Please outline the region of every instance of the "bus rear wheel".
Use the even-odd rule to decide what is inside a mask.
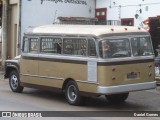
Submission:
[[[67,101],[70,105],[77,105],[75,106],[82,105],[84,102],[84,97],[81,96],[77,85],[74,81],[70,81],[66,84],[65,91],[65,97]]]
[[[125,101],[128,97],[129,93],[123,93],[119,94],[115,94],[109,95],[105,95],[106,98],[109,103],[121,103]]]
[[[20,81],[18,73],[15,69],[14,71],[11,72],[9,76],[9,83],[10,87],[13,92],[21,93],[23,91],[23,87],[20,85]]]

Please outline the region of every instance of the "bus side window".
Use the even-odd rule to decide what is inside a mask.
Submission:
[[[83,38],[82,39],[72,38],[66,38],[68,39],[64,39],[64,47],[63,51],[64,49],[64,54],[67,54],[81,56],[86,56],[87,54],[87,40]]]
[[[72,54],[73,52],[73,40],[71,39],[64,39],[63,44],[64,44],[63,47],[63,51],[64,49],[63,53],[66,54]]]
[[[62,47],[62,40],[59,38],[48,38],[50,37],[46,38],[44,36],[41,40],[41,52],[44,53],[50,53],[61,54],[61,53],[62,49],[61,51]]]
[[[88,40],[88,56],[97,56],[96,51],[96,46],[94,40],[90,39],[92,40]]]
[[[23,49],[21,50],[25,53],[28,53],[29,51],[29,39],[25,37],[24,36],[23,45]]]
[[[62,52],[62,40],[59,38],[55,38],[54,41],[54,48],[57,54],[61,54]]]
[[[87,40],[85,39],[81,39],[77,40],[78,44],[77,44],[79,47],[77,49],[78,52],[79,50],[78,54],[75,55],[79,55],[86,56],[87,54]],[[76,49],[75,48],[75,50],[76,50]]]
[[[30,38],[30,52],[33,53],[38,53],[39,49],[39,42],[38,38]]]

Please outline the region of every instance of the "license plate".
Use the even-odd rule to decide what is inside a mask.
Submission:
[[[127,75],[128,80],[129,79],[134,79],[138,77],[137,73],[133,72],[129,73]]]

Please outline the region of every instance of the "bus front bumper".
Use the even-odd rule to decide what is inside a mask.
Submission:
[[[156,81],[152,82],[139,83],[133,84],[122,85],[112,86],[98,86],[97,91],[98,93],[103,94],[107,94],[105,95],[110,94],[122,93],[136,91],[145,90],[152,89],[156,88]]]

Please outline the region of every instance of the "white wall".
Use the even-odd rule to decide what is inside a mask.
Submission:
[[[109,6],[110,2],[110,0],[96,0],[96,8],[105,8]]]
[[[25,29],[29,26],[34,26],[48,24],[53,24],[55,18],[55,22],[57,22],[57,17],[61,16],[64,17],[95,17],[95,0],[73,0],[76,1],[81,1],[87,3],[85,4],[67,3],[65,2],[68,1],[72,1],[70,0],[22,0],[22,7],[21,24],[21,38],[23,34]],[[55,2],[58,1],[57,3]],[[90,10],[91,8],[91,12]]]
[[[160,15],[160,0],[97,0],[96,3],[96,8],[107,8],[107,20],[120,20],[122,18],[134,18],[134,25],[136,26],[140,26],[142,21],[148,18],[149,17],[155,17],[159,15]],[[138,15],[139,13],[139,17],[137,20],[135,17],[136,12]],[[141,8],[142,9],[142,13],[140,14],[138,10]],[[148,11],[146,10],[146,6],[148,6]],[[114,3],[115,1],[115,5]],[[120,6],[122,7],[119,7]]]

